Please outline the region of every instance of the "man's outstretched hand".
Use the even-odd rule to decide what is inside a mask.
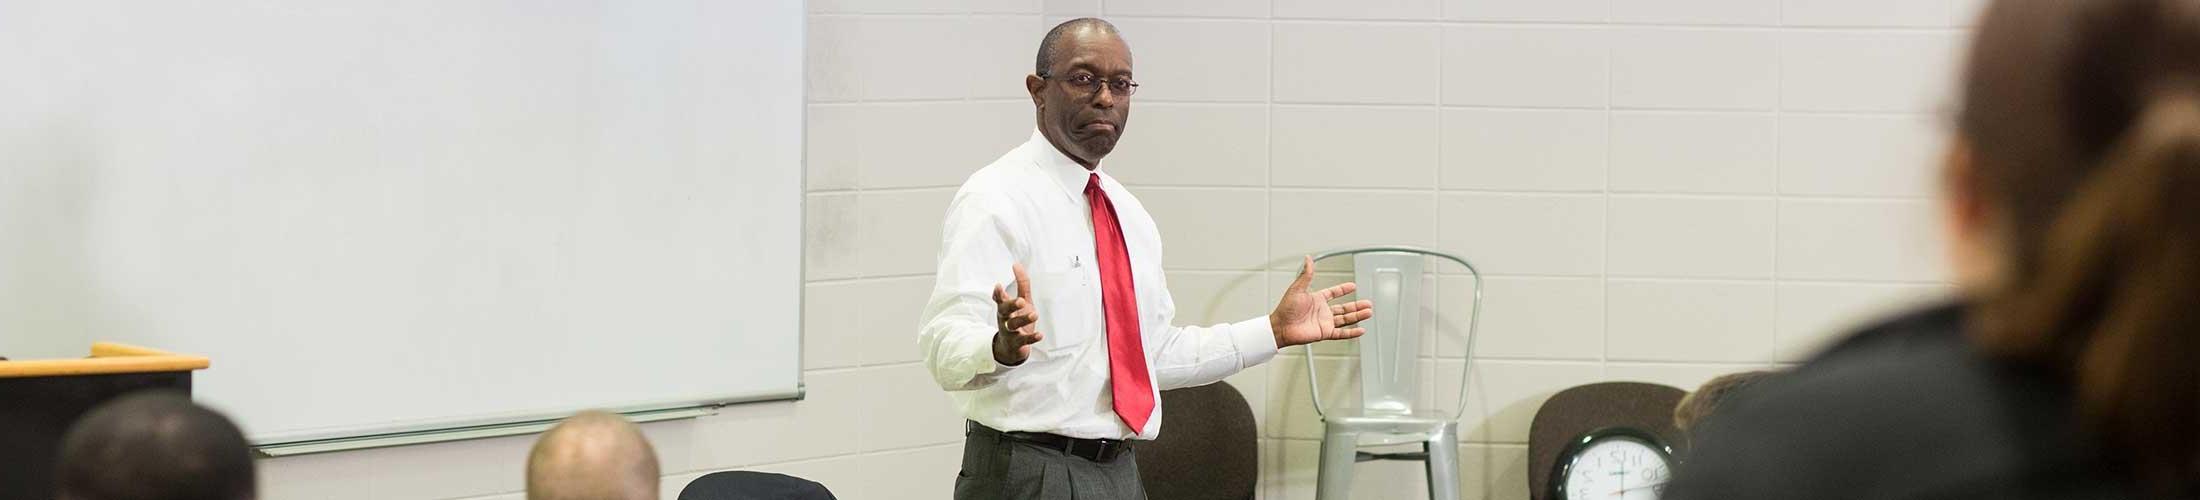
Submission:
[[[1355,324],[1373,317],[1372,302],[1365,300],[1331,306],[1328,301],[1354,293],[1356,284],[1349,282],[1312,292],[1307,290],[1313,276],[1314,266],[1311,257],[1305,257],[1300,275],[1285,291],[1270,319],[1278,348],[1307,344],[1320,341],[1350,339],[1363,335],[1366,331]]]
[[[1002,285],[997,284],[993,293],[998,312],[997,331],[992,347],[993,355],[998,363],[1011,366],[1019,365],[1030,357],[1031,345],[1041,341],[1044,335],[1033,326],[1039,318],[1031,299],[1031,282],[1021,264],[1016,264],[1012,267],[1017,293],[1013,296],[1007,294]]]

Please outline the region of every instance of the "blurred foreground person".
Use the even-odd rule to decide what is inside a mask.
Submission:
[[[660,468],[654,449],[637,427],[619,415],[591,410],[573,415],[546,432],[537,442],[530,453],[526,473],[526,492],[528,500],[655,500],[659,498]]]
[[[61,500],[251,500],[256,498],[255,466],[250,446],[240,430],[223,415],[194,403],[185,395],[166,391],[147,391],[124,396],[95,408],[71,426],[63,440],[57,468],[56,496]]]
[[[1958,301],[1885,321],[1841,341],[1790,374],[1775,377],[1720,410],[1718,425],[1700,430],[1694,452],[1665,497],[1681,499],[1927,499],[2194,498],[2200,475],[2200,248],[2200,0],[2000,0],[1988,6],[1969,56],[1957,129],[1944,165],[1951,263],[1962,292]]]

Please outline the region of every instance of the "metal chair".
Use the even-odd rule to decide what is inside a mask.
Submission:
[[[1460,257],[1428,249],[1397,246],[1381,246],[1333,251],[1315,256],[1315,261],[1352,256],[1358,297],[1374,303],[1375,317],[1361,325],[1367,332],[1358,341],[1361,398],[1359,407],[1327,407],[1323,402],[1311,344],[1306,347],[1307,372],[1315,409],[1324,422],[1316,500],[1344,500],[1350,497],[1354,466],[1357,462],[1380,460],[1425,461],[1431,500],[1456,500],[1460,498],[1458,419],[1464,411],[1482,295],[1482,278],[1472,265]],[[1428,256],[1448,260],[1463,266],[1474,279],[1473,300],[1465,346],[1468,365],[1461,370],[1459,405],[1447,413],[1413,404],[1418,391],[1421,342],[1421,318],[1418,307],[1424,294],[1422,277]],[[1417,453],[1372,453],[1359,451],[1363,445],[1378,446],[1419,442],[1424,450]]]

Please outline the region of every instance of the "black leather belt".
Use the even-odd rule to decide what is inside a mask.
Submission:
[[[1111,462],[1130,450],[1131,445],[1128,441],[1111,439],[1087,439],[1075,438],[1048,433],[1013,431],[999,431],[975,422],[967,422],[966,430],[997,436],[1004,439],[1035,445],[1099,463]]]

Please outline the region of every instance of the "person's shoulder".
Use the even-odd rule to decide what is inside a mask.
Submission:
[[[1963,350],[1962,328],[1968,310],[1962,303],[1950,301],[1926,306],[1904,313],[1893,315],[1862,327],[1822,349],[1805,362],[1805,367],[1826,365],[1831,360],[1853,357],[1896,356],[1909,357],[1920,354],[1945,354],[1952,350]]]
[[[986,165],[979,168],[966,177],[955,193],[951,202],[951,211],[973,210],[996,215],[1005,215],[1015,212],[1016,205],[1012,201],[1029,193],[1032,173],[1032,163],[1022,146],[1010,150]]]
[[[1684,498],[1742,498],[1777,491],[1819,491],[1831,498],[1908,498],[1960,490],[2020,471],[2039,458],[2026,453],[2025,434],[2034,413],[2052,410],[2053,404],[2039,398],[2040,389],[2023,372],[1998,363],[1973,349],[1963,336],[1963,307],[1945,304],[1901,315],[1859,330],[1792,371],[1764,382],[1720,409],[1696,442],[1696,477],[1683,479]],[[1706,490],[1731,494],[1701,495]]]
[[[1009,150],[967,176],[961,186],[959,192],[963,193],[983,195],[1001,195],[1020,191],[1033,172],[1033,162],[1026,150],[1028,145],[1021,145]]]
[[[1738,412],[1755,412],[1794,417],[1822,415],[1818,420],[1846,422],[1842,425],[1788,426],[1801,431],[1820,431],[1849,427],[1873,428],[1883,424],[1904,424],[1910,427],[1930,427],[1953,422],[1975,422],[2000,407],[1989,402],[2006,375],[2005,369],[1972,348],[1962,335],[1962,310],[1956,305],[1941,305],[1891,318],[1850,335],[1783,376],[1773,379],[1735,406]]]

